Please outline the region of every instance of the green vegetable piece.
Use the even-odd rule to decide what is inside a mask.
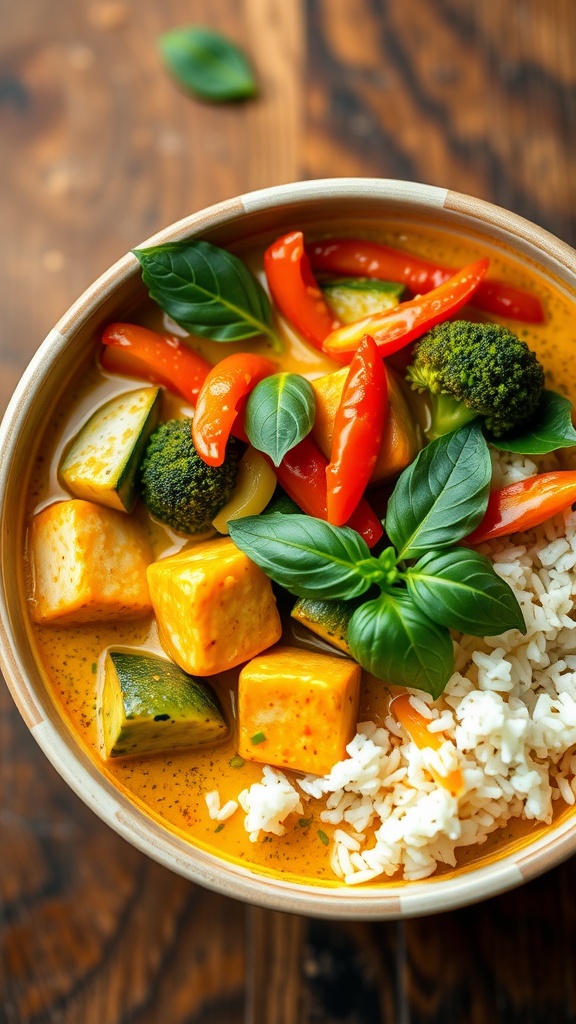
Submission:
[[[315,409],[315,398],[312,386],[304,377],[293,373],[284,372],[272,375],[259,382],[249,396],[245,409],[245,428],[247,436],[254,447],[270,456],[275,466],[279,466],[285,454],[309,433],[314,423]]]
[[[246,56],[236,45],[216,31],[198,26],[186,26],[176,28],[162,35],[159,40],[159,47],[166,64],[179,83],[199,97],[214,102],[234,101],[253,97],[258,92],[255,78]]]
[[[265,741],[267,736],[262,732],[258,732],[251,737],[251,743],[254,745],[258,745]]]
[[[353,658],[367,671],[388,683],[417,689],[430,693],[436,700],[443,691],[454,670],[453,644],[447,628],[433,622],[415,603],[410,595],[401,589],[391,593],[383,592],[377,599],[366,602],[355,611],[348,630],[348,639]]]
[[[215,467],[206,465],[195,450],[191,435],[191,420],[185,419],[163,422],[152,435],[147,446],[140,473],[142,498],[149,510],[156,518],[180,532],[192,535],[211,529],[212,520],[229,499],[236,482],[241,454],[241,445],[232,437],[228,443],[223,466]]]
[[[353,323],[365,317],[397,306],[402,299],[405,289],[401,283],[384,281],[372,278],[358,277],[334,279],[321,283],[321,288],[328,303],[341,323],[346,324]]]
[[[326,846],[329,845],[329,839],[325,832],[321,829],[317,830],[317,834],[322,844]]]
[[[106,655],[99,717],[103,749],[107,758],[134,755],[144,755],[185,747],[196,747],[217,742],[228,735],[228,727],[216,696],[207,683],[185,673],[175,664],[157,656],[110,651]]]
[[[271,578],[296,596],[318,598],[353,598],[365,592],[373,582],[383,578],[384,574],[376,559],[372,558],[366,542],[353,530],[347,527],[335,527],[315,517],[277,513],[247,517],[229,523],[230,534],[236,545],[243,551]]]
[[[222,831],[224,828],[224,822],[220,822],[214,829],[214,833],[218,833]]]
[[[325,600],[301,598],[295,603],[290,615],[320,638],[345,653],[350,654],[350,649],[347,638],[348,627],[354,611],[357,606],[357,602],[338,600]]]
[[[522,454],[537,455],[546,454],[555,450],[576,445],[576,431],[572,423],[572,404],[567,398],[551,390],[544,390],[539,403],[530,422],[530,429],[524,433],[516,433],[513,437],[490,439],[491,443],[498,449]]]
[[[305,515],[297,504],[283,491],[277,487],[275,492],[269,503],[261,514],[266,515],[274,513],[289,514],[294,514]]]
[[[425,447],[410,466],[400,475],[389,502],[385,524],[387,533],[397,550],[399,560],[417,557],[431,550],[445,548],[466,536],[478,525],[486,509],[491,477],[491,463],[488,446],[478,423],[471,423],[450,434],[439,438]]]
[[[544,371],[536,356],[527,345],[507,328],[497,323],[479,323],[457,320],[441,323],[425,334],[415,347],[414,360],[407,372],[407,378],[415,389],[430,392],[432,396],[432,418],[429,435],[435,437],[455,429],[476,416],[481,417],[490,437],[506,436],[529,422],[539,404],[544,384]]]
[[[435,622],[467,634],[477,636],[493,636],[515,628],[526,634],[526,627],[520,606],[511,588],[497,574],[489,559],[475,551],[463,548],[441,552],[433,551],[426,555],[405,573],[405,578],[409,592],[417,606]]]
[[[272,317],[270,302],[264,289],[241,260],[230,252],[202,240],[186,240],[133,251],[142,266],[142,279],[152,299],[181,326],[193,334],[223,342],[232,342],[265,334],[278,352],[283,346],[271,327]]]
[[[60,478],[65,487],[76,497],[122,511],[131,511],[138,496],[138,470],[150,435],[158,423],[160,404],[160,389],[156,387],[145,387],[115,396],[97,409],[81,429],[66,453],[59,469]]]

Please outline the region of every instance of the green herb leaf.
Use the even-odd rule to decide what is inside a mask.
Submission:
[[[279,349],[281,345],[271,326],[271,306],[264,289],[240,259],[228,251],[201,240],[186,240],[133,251],[142,266],[142,278],[152,299],[181,326],[192,333],[218,341],[232,342],[263,334],[268,336],[275,348]]]
[[[215,102],[237,100],[253,97],[258,90],[253,72],[243,52],[228,39],[213,30],[198,26],[185,26],[176,28],[162,35],[159,40],[159,47],[166,64],[180,84],[201,98]]]
[[[224,823],[222,822],[215,827],[214,832],[214,833],[218,833],[222,831],[224,828]]]
[[[258,732],[251,737],[251,743],[254,745],[258,745],[265,741],[266,737],[264,732]]]
[[[406,572],[404,577],[410,594],[418,607],[437,623],[470,635],[479,636],[493,636],[515,627],[525,634],[526,627],[519,604],[511,588],[497,574],[489,559],[475,551],[464,548],[441,552],[432,551]]]
[[[389,502],[385,526],[387,533],[397,550],[399,560],[417,557],[431,550],[447,547],[471,532],[482,519],[487,505],[491,475],[491,463],[488,446],[478,423],[473,422],[432,442],[421,451],[414,462],[401,474]]]
[[[235,754],[229,761],[229,766],[233,768],[240,768],[245,765],[245,761],[239,754]]]
[[[259,382],[249,396],[245,409],[245,429],[248,437],[254,447],[270,456],[275,466],[279,466],[285,454],[310,432],[314,423],[315,409],[314,391],[310,383],[303,377],[294,373],[285,372],[272,375]]]
[[[329,845],[329,839],[325,832],[321,829],[317,830],[317,834],[322,844],[326,846]]]
[[[373,583],[383,579],[385,574],[377,560],[372,558],[366,542],[353,530],[347,527],[335,527],[315,517],[277,513],[247,517],[229,522],[230,535],[237,546],[243,551],[272,579],[297,596],[323,598],[353,598],[365,592]]]
[[[298,823],[299,827],[304,828],[305,828],[309,827],[313,820],[313,817],[307,818],[302,817],[298,819]]]
[[[576,431],[572,423],[572,404],[567,398],[553,391],[545,390],[530,425],[530,431],[523,435],[500,439],[488,439],[497,449],[523,454],[545,454],[558,449],[576,445]]]
[[[355,611],[349,624],[347,637],[353,658],[367,671],[390,684],[412,687],[429,693],[437,700],[454,671],[453,645],[447,628],[435,623],[417,605],[409,594],[400,589],[392,592],[383,592],[377,599],[366,602]]]

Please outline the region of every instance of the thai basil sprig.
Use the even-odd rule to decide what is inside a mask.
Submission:
[[[279,513],[250,517],[230,523],[230,533],[236,544],[274,580],[297,596],[321,599],[353,599],[365,594],[367,598],[353,613],[348,630],[348,641],[353,657],[368,671],[388,682],[423,690],[438,698],[455,669],[450,628],[478,636],[499,634],[509,628],[526,629],[521,610],[511,589],[496,573],[490,561],[478,552],[456,545],[476,527],[486,511],[491,473],[489,450],[479,425],[473,422],[427,446],[400,477],[391,497],[384,526],[392,545],[375,558],[362,538],[350,528],[333,526],[312,517]]]

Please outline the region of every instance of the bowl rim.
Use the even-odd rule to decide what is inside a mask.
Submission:
[[[63,779],[98,816],[140,851],[192,881],[223,894],[270,909],[327,918],[362,919],[392,919],[417,916],[457,908],[510,889],[542,873],[576,852],[576,819],[564,816],[553,828],[520,848],[481,867],[463,867],[458,873],[411,882],[393,882],[359,887],[312,885],[253,870],[204,851],[161,824],[129,800],[96,768],[70,731],[66,741],[45,712],[44,704],[27,677],[12,630],[7,581],[0,578],[0,666],[18,709],[40,747]],[[329,178],[283,184],[245,193],[182,218],[148,238],[141,247],[192,237],[214,227],[220,228],[250,213],[259,213],[280,207],[323,200],[371,199],[378,202],[403,203],[418,211],[446,211],[455,225],[475,227],[513,245],[515,251],[533,259],[576,292],[576,252],[558,238],[524,218],[491,203],[437,186],[391,179],[371,178]],[[117,261],[83,292],[44,339],[22,375],[0,425],[0,450],[4,453],[0,466],[0,555],[4,549],[6,512],[4,499],[18,436],[52,360],[68,346],[93,309],[140,269],[137,258],[130,252]]]

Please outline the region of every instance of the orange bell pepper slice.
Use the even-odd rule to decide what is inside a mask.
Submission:
[[[411,702],[409,693],[405,693],[394,698],[390,704],[390,711],[405,729],[411,739],[420,750],[428,748],[435,750],[439,750],[445,740],[441,733],[431,733],[428,728],[429,721],[414,708]],[[463,792],[464,784],[461,771],[457,768],[446,775],[442,775],[431,767],[430,772],[436,782],[450,792],[452,796],[457,797]]]

